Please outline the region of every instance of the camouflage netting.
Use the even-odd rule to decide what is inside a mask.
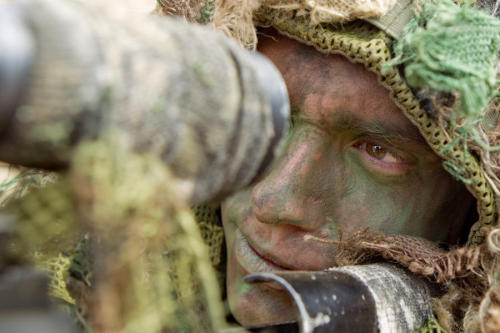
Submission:
[[[204,24],[209,23],[214,13],[215,6],[214,5],[214,0],[201,1],[197,0],[180,1],[174,0],[157,0],[158,4],[156,11],[157,13],[170,16],[177,16],[185,18],[188,22],[196,22]]]
[[[74,167],[67,173],[61,174],[59,180],[42,188],[33,190],[22,198],[10,200],[4,210],[16,219],[16,232],[10,245],[12,254],[25,263],[35,262],[42,270],[48,271],[52,278],[49,288],[50,294],[63,302],[74,315],[82,328],[92,327],[95,331],[118,332],[135,332],[143,330],[148,332],[171,331],[207,332],[216,331],[223,327],[224,312],[220,300],[219,287],[202,238],[202,234],[211,246],[211,257],[220,261],[222,248],[223,236],[219,226],[210,224],[210,211],[198,216],[204,221],[200,229],[208,231],[201,234],[189,209],[172,191],[170,177],[162,161],[153,156],[132,154],[116,138],[81,145],[73,161]]]

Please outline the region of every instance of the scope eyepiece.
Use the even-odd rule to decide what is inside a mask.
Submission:
[[[35,54],[35,44],[28,26],[24,18],[23,7],[23,2],[9,2],[0,6],[0,109],[0,139],[7,128],[12,117],[21,100],[28,77],[29,72],[34,60]]]

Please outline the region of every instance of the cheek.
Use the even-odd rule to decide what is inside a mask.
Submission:
[[[338,197],[335,219],[337,225],[343,232],[350,233],[368,228],[372,231],[381,231],[387,233],[400,233],[411,220],[415,199],[415,193],[410,181],[399,184],[378,181],[368,172],[362,169],[355,164],[350,164],[348,167],[349,172],[345,172],[343,188]]]
[[[398,213],[393,201],[390,196],[379,189],[374,192],[366,183],[363,187],[359,186],[351,190],[349,194],[344,197],[339,203],[336,212],[336,222],[342,232],[351,233],[363,229],[368,228],[372,231],[379,231],[388,232],[393,231],[392,222],[391,222]]]
[[[435,172],[427,174],[415,187],[413,201],[407,200],[413,204],[413,224],[407,226],[404,233],[410,233],[435,241],[455,241],[448,238],[452,235],[459,236],[453,230],[454,226],[460,228],[467,214],[472,203],[472,198],[468,193],[463,185],[455,181],[444,170],[435,170]]]
[[[461,221],[469,206],[470,201],[460,201],[456,198],[463,187],[452,179],[440,169],[428,167],[429,172],[425,175],[411,174],[403,181],[396,183],[385,183],[374,179],[361,170],[353,169],[351,175],[347,193],[338,203],[335,219],[340,229],[346,232],[352,232],[369,227],[373,231],[380,231],[392,234],[405,234],[424,238],[434,241],[442,241],[448,238],[450,229],[457,220]],[[458,206],[464,206],[463,210]],[[465,202],[460,205],[459,202]]]
[[[360,169],[348,159],[344,160],[345,166],[345,170],[340,176],[336,177],[337,181],[335,195],[334,221],[339,231],[350,233],[357,231],[361,229],[369,228],[374,231],[383,231],[382,221],[387,220],[386,213],[393,211],[391,200],[381,189],[365,171]]]

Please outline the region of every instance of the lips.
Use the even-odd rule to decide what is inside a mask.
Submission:
[[[260,272],[269,272],[283,270],[321,270],[335,265],[334,256],[328,254],[334,254],[337,249],[335,245],[305,240],[304,236],[309,235],[327,239],[332,236],[328,230],[322,229],[317,232],[313,232],[284,224],[274,225],[262,222],[255,216],[251,209],[242,209],[241,205],[231,202],[223,208],[227,232],[233,235],[232,253],[241,275]]]
[[[273,260],[268,259],[263,255],[260,253],[247,241],[247,243],[250,249],[260,258],[264,261],[268,263],[272,266],[273,266],[279,270],[289,270],[289,269],[272,261]]]
[[[274,262],[268,259],[264,255],[260,253],[252,246],[241,232],[242,231],[237,230],[236,233],[235,246],[235,250],[236,258],[241,268],[248,273],[269,272],[274,271],[285,270],[289,270],[289,269]]]

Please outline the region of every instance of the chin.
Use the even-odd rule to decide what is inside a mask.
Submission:
[[[242,281],[242,277],[238,276],[239,281],[228,281],[228,296],[229,306],[234,317],[242,326],[255,326],[288,322],[296,320],[296,316],[295,307],[291,298],[284,290],[277,290],[269,288],[262,284],[248,284]]]
[[[227,287],[228,300],[230,309],[236,320],[243,326],[254,326],[277,323],[289,322],[296,319],[295,306],[292,299],[284,289],[271,284],[264,283],[258,284],[252,284],[244,282],[243,279],[248,273],[238,262],[236,258],[235,251],[231,251],[228,256]]]

